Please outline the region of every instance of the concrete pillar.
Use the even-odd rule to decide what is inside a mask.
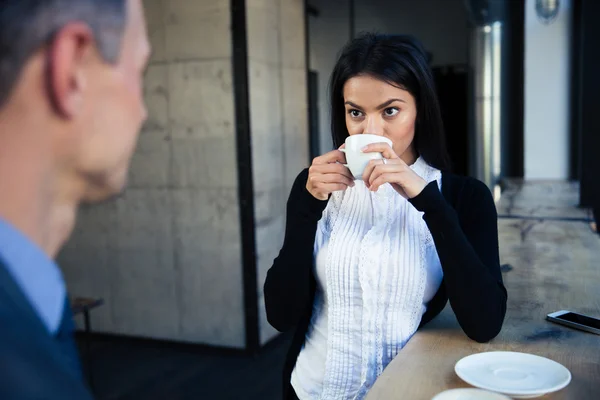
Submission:
[[[525,5],[524,102],[524,168],[525,178],[531,180],[566,180],[569,176],[570,154],[569,150],[570,106],[571,55],[572,13],[572,0],[562,0],[559,4],[558,16],[552,23],[546,24],[538,17],[535,0],[526,0]]]
[[[268,271],[282,244],[285,228],[285,205],[292,184],[299,172],[308,165],[308,129],[304,6],[302,0],[247,1],[248,64],[250,117],[255,201],[257,269],[257,288],[259,295],[259,339],[262,345],[276,334],[266,320],[262,287]]]

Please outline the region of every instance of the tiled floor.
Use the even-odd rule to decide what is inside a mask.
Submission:
[[[582,221],[592,219],[590,210],[579,208],[579,184],[575,182],[556,182],[550,181],[528,182],[514,179],[505,181],[504,185],[505,189],[497,206],[500,218],[528,218]]]
[[[114,339],[102,337],[94,340],[91,351],[95,393],[97,400],[185,400],[214,399],[273,400],[281,398],[281,371],[289,340],[285,337],[277,339],[256,357],[225,353],[218,351],[194,348],[194,346],[176,346],[144,341]],[[86,350],[82,345],[82,356]]]

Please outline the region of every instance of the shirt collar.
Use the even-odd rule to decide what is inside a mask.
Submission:
[[[428,166],[428,165],[423,159],[420,155],[411,166],[409,166],[414,172],[421,176],[423,176],[425,171]]]
[[[51,334],[55,334],[59,327],[66,297],[66,289],[62,274],[56,263],[47,256],[39,247],[13,226],[0,218],[0,257],[3,261],[9,273],[22,291],[43,323]]]

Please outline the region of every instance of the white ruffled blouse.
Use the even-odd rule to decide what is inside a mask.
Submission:
[[[356,181],[356,185],[342,192],[334,192],[318,224],[314,249],[317,286],[312,316],[303,347],[298,357],[291,379],[292,386],[300,399],[362,399],[385,368],[417,330],[428,303],[440,287],[443,275],[439,259],[430,233],[422,217],[423,213],[418,211],[388,184],[381,186],[377,192],[370,192],[362,181]],[[441,189],[441,173],[420,158],[410,167],[428,182],[436,181]]]

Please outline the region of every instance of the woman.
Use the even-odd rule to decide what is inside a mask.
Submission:
[[[287,224],[283,248],[268,273],[264,289],[268,321],[279,331],[296,330],[284,372],[284,399],[361,399],[389,363],[419,328],[438,314],[449,300],[464,333],[477,342],[489,341],[499,333],[505,316],[507,295],[500,274],[496,210],[492,196],[484,184],[474,179],[449,174],[441,118],[431,73],[422,47],[412,37],[366,34],[350,42],[343,50],[331,77],[332,136],[337,149],[315,159],[309,169],[301,172],[295,182],[287,206]],[[391,139],[393,146],[382,143],[369,145],[362,151],[382,153],[384,160],[372,160],[360,180],[355,181],[344,165],[344,154],[339,150],[348,135],[377,134]]]

